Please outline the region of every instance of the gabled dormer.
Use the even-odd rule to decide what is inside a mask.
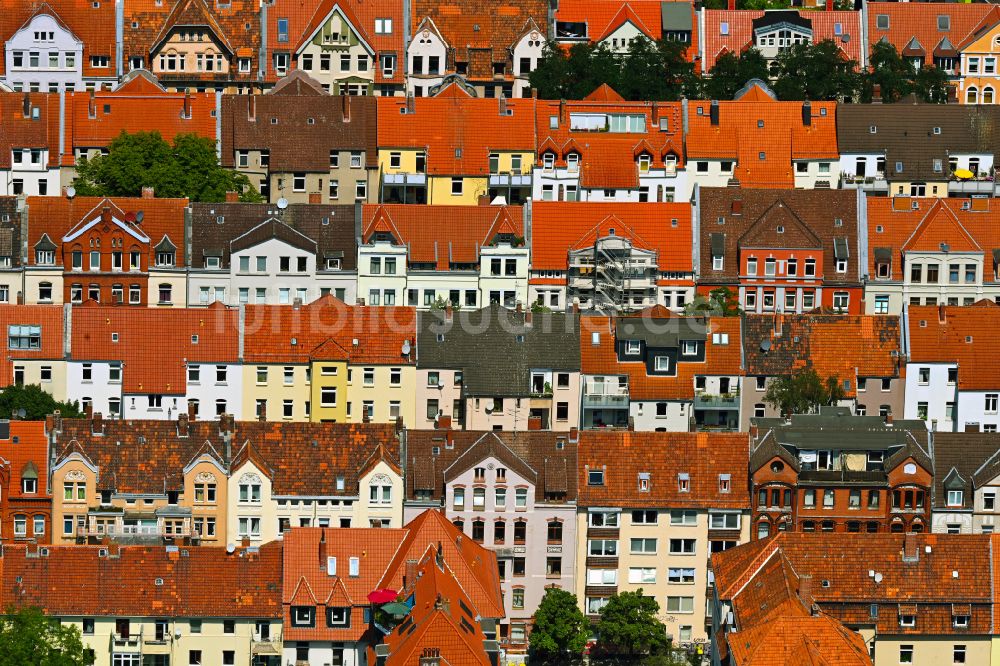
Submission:
[[[966,495],[967,482],[954,466],[948,472],[943,481],[942,485],[944,496],[942,499],[943,503],[946,508],[964,508],[966,504]]]

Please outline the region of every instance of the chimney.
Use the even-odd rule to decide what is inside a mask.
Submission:
[[[579,430],[575,427],[571,427],[569,433],[569,443],[577,443],[579,440]]]
[[[710,121],[712,126],[719,126],[719,105],[717,100],[712,100],[710,107]],[[731,3],[734,3],[734,0],[730,0]]]
[[[559,106],[559,120],[560,126],[566,122],[566,99],[560,99]]]
[[[730,11],[735,11],[737,8],[736,0],[728,0],[727,9]]]
[[[527,429],[530,431],[538,431],[542,430],[542,420],[541,416],[529,416]]]
[[[234,203],[239,202],[239,192],[233,191],[227,191],[225,195],[225,203]]]
[[[329,574],[329,565],[327,559],[328,555],[327,554],[326,533],[325,529],[321,528],[321,533],[318,545],[318,553],[319,565],[321,569],[327,571]]]
[[[902,211],[904,212],[913,210],[911,197],[907,195],[895,195],[892,200],[892,209],[896,211]]]
[[[248,117],[248,121],[255,122],[256,116],[256,95],[251,94],[247,96],[248,98],[248,104],[247,109]]]
[[[938,315],[940,324],[947,324],[947,316],[946,307],[944,303],[938,304]]]
[[[187,406],[187,414],[189,423],[194,423],[197,419],[196,403],[189,402]]]
[[[966,433],[976,433],[980,432],[980,426],[978,422],[966,422],[963,431]]]
[[[811,107],[811,103],[807,100],[803,102],[801,111],[802,117],[802,122],[804,126],[810,126],[812,117]]]
[[[189,91],[186,91],[185,93],[182,118],[186,119],[190,119],[192,116],[191,97]]]
[[[435,424],[435,428],[438,429],[449,430],[452,425],[452,416],[449,415],[439,414],[436,419]]]
[[[958,102],[957,86],[949,86],[946,88],[947,100],[947,104],[954,104]]]
[[[445,321],[449,323],[453,321],[453,307],[450,300],[446,302],[444,310],[445,316]]]
[[[104,433],[103,428],[103,418],[101,413],[97,412],[92,414],[92,433],[96,435],[101,435]]]
[[[441,664],[440,649],[432,647],[424,647],[419,660],[419,666],[438,666]]]
[[[881,84],[873,84],[873,91],[872,104],[882,104],[881,89]]]
[[[88,117],[92,119],[96,117],[96,108],[97,108],[95,96],[95,91],[91,90],[90,93],[88,107]]]
[[[499,116],[507,116],[507,100],[504,94],[503,95],[502,91],[498,99],[499,101]]]
[[[742,211],[743,203],[741,199],[734,199],[731,203],[731,215],[741,215]]]
[[[523,308],[523,304],[522,303],[519,299],[516,303],[515,310],[517,313],[521,313]]]
[[[177,433],[179,437],[188,437],[190,432],[189,415],[187,413],[180,413],[178,416]]]
[[[155,192],[153,187],[149,187],[143,186],[141,193],[141,197],[144,199],[153,199],[155,196]]]
[[[411,94],[406,95],[406,111],[409,115],[415,113],[415,97]]]
[[[90,420],[93,416],[93,408],[91,403],[84,404],[84,414],[86,419]]]
[[[435,556],[435,560],[436,564],[439,568],[443,570],[444,564],[444,558],[443,554],[442,545],[440,541],[438,541]]]
[[[749,428],[749,434],[752,440],[757,440],[759,433],[759,427],[755,424],[751,424]]]
[[[798,596],[802,602],[807,608],[811,608],[815,601],[812,592],[812,574],[804,574],[800,575],[799,582]]]
[[[524,326],[527,328],[531,328],[533,325],[533,314],[530,309],[529,309],[524,312]]]
[[[351,95],[341,95],[342,109],[342,122],[347,123],[351,122]]]
[[[775,312],[774,319],[774,337],[780,337],[783,332],[783,315]]]
[[[112,222],[112,217],[111,210],[109,206],[105,205],[102,209],[101,217],[102,223],[109,224]]]
[[[832,0],[826,0],[825,6],[825,10],[829,12],[834,10],[834,1]]]
[[[919,546],[916,533],[909,532],[904,535],[903,551],[902,558],[904,562],[915,562],[919,560]]]
[[[219,428],[221,433],[226,434],[232,434],[234,431],[234,415],[225,412],[224,414],[220,415]]]
[[[317,192],[310,192],[308,196],[308,204],[322,204],[322,197],[321,193]],[[348,97],[346,94],[342,97]]]
[[[405,570],[403,582],[403,590],[408,590],[410,586],[415,585],[417,578],[417,567],[418,563],[417,560],[412,559],[408,559],[405,564]]]
[[[293,309],[295,310],[299,310],[302,306],[302,299],[299,297],[295,297],[293,300]]]
[[[249,537],[243,537],[241,543],[241,547],[244,551],[245,550],[251,546]]]
[[[894,419],[893,415],[891,411],[892,410],[888,411],[886,415],[885,422],[888,425],[892,425],[894,420]]]
[[[23,118],[29,118],[31,114],[31,109],[30,96],[28,92],[25,92],[23,96]]]
[[[265,399],[259,406],[257,415],[258,421],[262,422],[266,422],[267,418],[267,404]]]

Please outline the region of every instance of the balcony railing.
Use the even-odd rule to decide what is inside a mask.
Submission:
[[[873,176],[856,176],[852,174],[841,174],[841,187],[844,189],[857,189],[882,191],[888,189],[888,183],[883,173],[878,173]]]
[[[694,401],[694,408],[699,409],[738,409],[739,397],[736,395],[722,394],[724,395],[700,394],[696,394]]]

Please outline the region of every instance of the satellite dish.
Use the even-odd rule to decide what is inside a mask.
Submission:
[[[231,543],[227,543],[226,550],[227,553],[231,554],[235,552],[236,547],[235,544],[230,542]]]
[[[485,410],[484,410],[487,415],[491,415],[493,411],[491,407],[486,407]]]
[[[18,417],[22,419],[25,418],[26,414],[26,410],[23,408],[19,408],[16,413]]]
[[[411,354],[411,345],[409,340],[404,340],[401,350],[401,354],[405,356]]]
[[[875,582],[877,583],[881,583],[883,579],[883,575],[880,573],[876,573],[874,577]]]
[[[761,342],[760,347],[761,351],[766,353],[771,347],[771,341],[766,339]]]
[[[76,191],[74,187],[70,186],[66,188],[65,193],[67,197],[71,199],[75,197],[76,193]]]
[[[288,201],[284,197],[280,197],[276,203],[277,207],[282,210],[286,209],[288,205]]]
[[[141,223],[143,221],[144,217],[144,212],[140,210],[135,213],[135,219],[137,223]]]

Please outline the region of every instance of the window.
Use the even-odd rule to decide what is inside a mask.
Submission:
[[[1000,394],[994,393],[986,393],[984,401],[984,409],[987,414],[996,414],[998,410],[998,398],[1000,398]]]
[[[667,601],[667,612],[676,613],[694,613],[694,597],[668,596]]]
[[[611,539],[592,539],[588,541],[588,554],[591,556],[601,557],[599,556],[617,557],[617,540]]]
[[[740,528],[740,514],[736,513],[719,513],[710,515],[710,529],[727,529],[731,530]]]
[[[630,554],[638,554],[655,555],[657,550],[657,538],[630,538]]]
[[[293,626],[302,627],[313,627],[315,624],[315,607],[297,606],[292,607],[292,622]]]
[[[628,574],[628,582],[631,584],[650,584],[656,582],[656,569],[653,567],[630,567]]]
[[[637,525],[656,525],[658,521],[658,512],[655,510],[632,510],[632,524]]]
[[[604,486],[604,470],[588,470],[588,485],[593,486]]]
[[[962,490],[947,490],[947,506],[954,507],[961,507],[963,504],[963,496],[964,494]]]
[[[600,527],[617,528],[619,525],[619,513],[616,511],[595,511],[588,511],[588,523],[589,527]]]
[[[693,510],[671,510],[671,514],[670,525],[697,525],[697,511]]]
[[[899,664],[913,664],[914,649],[913,644],[903,644],[899,646]]]
[[[671,538],[669,544],[669,553],[673,555],[694,555],[696,551],[696,540],[692,538]]]
[[[953,648],[953,664],[966,664],[966,645],[955,645]]]
[[[14,350],[39,350],[41,342],[41,327],[29,325],[10,325],[8,328],[8,348]]]
[[[451,178],[451,196],[461,196],[463,193],[463,178]]]

